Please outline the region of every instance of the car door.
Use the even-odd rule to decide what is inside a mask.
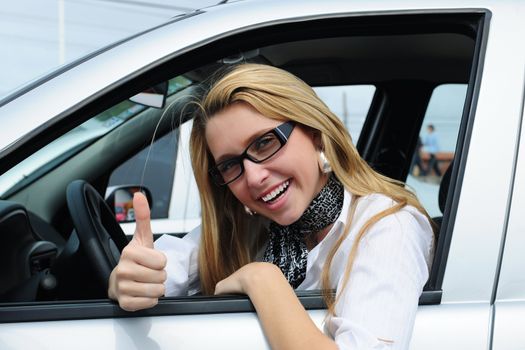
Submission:
[[[520,47],[513,51],[512,58],[499,49],[512,32],[523,32],[523,26],[516,21],[519,15],[505,9],[491,7],[490,31],[484,58],[482,79],[476,105],[475,118],[468,133],[470,137],[469,150],[462,178],[462,185],[460,197],[448,204],[458,204],[453,217],[455,221],[452,237],[443,244],[450,244],[442,286],[443,293],[440,306],[420,307],[418,318],[423,316],[428,323],[417,321],[412,346],[416,348],[426,348],[427,336],[435,336],[436,345],[429,348],[487,348],[502,349],[522,347],[521,334],[517,329],[521,315],[520,294],[524,286],[520,271],[523,261],[519,255],[522,233],[516,215],[524,203],[520,200],[519,169],[515,168],[521,126],[523,101],[524,49]],[[431,318],[439,322],[432,326]]]
[[[121,48],[93,58],[84,67],[65,72],[62,78],[46,82],[22,95],[19,102],[2,110],[7,115],[17,115],[34,107],[38,101],[46,112],[35,116],[36,130],[23,126],[10,126],[7,131],[15,135],[24,135],[13,147],[3,151],[4,170],[63,132],[63,128],[71,128],[138,91],[134,85],[145,87],[161,78],[168,79],[179,73],[194,70],[222,57],[232,60],[233,53],[243,53],[256,42],[262,47],[295,44],[299,32],[302,40],[328,40],[344,31],[351,38],[357,30],[365,44],[385,25],[402,33],[424,35],[446,28],[446,35],[457,26],[460,34],[453,43],[468,41],[472,51],[465,65],[467,73],[462,80],[468,87],[458,133],[454,166],[429,286],[421,297],[412,344],[413,348],[453,348],[460,344],[465,348],[489,347],[491,325],[491,294],[498,265],[499,246],[506,208],[513,157],[508,153],[515,139],[508,136],[520,120],[510,107],[515,105],[515,95],[502,95],[498,88],[503,83],[518,85],[517,78],[497,76],[494,61],[504,53],[496,41],[487,44],[487,36],[504,36],[505,28],[517,23],[507,19],[509,11],[496,6],[491,9],[500,15],[494,20],[486,9],[452,9],[437,10],[442,4],[429,4],[417,9],[401,9],[380,5],[345,4],[327,1],[322,3],[289,4],[278,2],[235,3],[213,9],[173,23],[123,44]],[[0,343],[12,348],[48,347],[55,349],[70,347],[89,348],[100,346],[107,348],[236,348],[264,349],[269,348],[252,306],[247,298],[237,296],[164,298],[155,308],[135,313],[124,312],[107,299],[80,301],[56,301],[1,305]],[[401,100],[387,99],[381,94],[389,92],[390,81],[374,82],[383,87],[375,95],[359,142],[365,158],[381,167],[382,159],[398,159],[387,152],[400,141],[395,137],[394,128],[401,110],[410,111],[419,125],[409,133],[413,141],[403,143],[393,154],[415,144],[421,125],[428,98],[413,99],[413,108],[407,107],[409,88]],[[297,292],[301,301],[320,328],[325,314],[320,291]],[[44,89],[66,92],[67,80],[90,82],[51,106],[44,103],[52,94]],[[496,165],[491,176],[478,177],[486,168],[486,155],[494,152],[503,155],[490,159]],[[492,117],[494,110],[493,103],[508,115],[508,120],[494,127]],[[114,70],[99,76],[87,78],[89,71]],[[411,72],[412,56],[408,55],[404,72]],[[337,81],[337,76],[318,78],[317,82]],[[492,136],[502,141],[488,146],[485,141]],[[410,161],[405,158],[405,165],[398,173],[408,172]],[[488,31],[492,20],[503,28]],[[509,61],[510,70],[523,55]],[[493,204],[490,208],[478,205],[483,200]],[[388,101],[404,101],[396,106],[387,105]],[[493,175],[504,180],[496,184],[492,182]],[[44,216],[50,209],[36,207]],[[303,72],[296,65],[294,73],[299,75]],[[246,59],[249,54],[239,54],[240,60]],[[311,76],[310,84],[316,85],[315,76]],[[120,65],[123,56],[130,59]],[[17,140],[9,137],[4,144]],[[491,220],[477,220],[480,215]],[[477,249],[470,249],[475,240]],[[384,136],[385,129],[393,132]]]
[[[525,271],[525,258],[523,252],[525,241],[525,225],[521,217],[525,203],[525,172],[524,131],[522,123],[518,129],[520,143],[516,158],[516,169],[512,181],[512,196],[508,199],[511,203],[507,219],[502,253],[500,257],[501,268],[498,281],[493,296],[493,322],[494,326],[492,343],[493,349],[521,349],[525,343],[525,338],[521,326],[525,320],[525,281],[523,271]]]

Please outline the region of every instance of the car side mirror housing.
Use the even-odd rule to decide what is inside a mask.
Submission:
[[[149,206],[151,209],[153,202],[151,192],[148,188],[138,185],[127,185],[123,186],[118,186],[114,188],[106,198],[107,203],[115,215],[116,221],[120,223],[134,222],[135,218],[133,206],[133,197],[135,192],[140,192],[144,193],[148,201]]]

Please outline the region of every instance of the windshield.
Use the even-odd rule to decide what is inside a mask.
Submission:
[[[60,137],[39,150],[12,168],[0,177],[0,197],[7,197],[23,188],[79,152],[106,134],[129,120],[149,107],[125,100],[88,120]],[[179,76],[169,81],[168,90],[168,95],[171,95],[183,89],[191,84],[192,81],[182,76]]]

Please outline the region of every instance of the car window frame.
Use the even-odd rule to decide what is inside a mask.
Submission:
[[[95,300],[0,304],[0,318],[6,322],[83,319],[116,317],[131,317],[228,312],[254,312],[253,306],[247,297],[239,296],[221,296],[219,297],[173,297],[160,299],[158,306],[148,310],[131,313],[121,310],[116,303],[107,299]],[[433,289],[423,293],[419,301],[419,305],[435,305],[441,302],[441,290],[450,240],[452,235],[455,212],[458,204],[470,137],[475,113],[483,67],[483,60],[487,42],[490,11],[484,9],[478,10],[461,10],[418,11],[417,15],[444,18],[448,15],[475,16],[478,20],[478,28],[470,77],[468,85],[466,101],[456,147],[456,156],[459,160],[454,162],[451,184],[444,215],[442,236],[436,250],[436,255],[441,258],[436,260],[432,269],[434,278],[431,282]],[[264,27],[252,29],[223,38],[176,57],[171,57],[164,62],[157,62],[155,67],[146,67],[141,71],[130,75],[127,80],[116,86],[104,96],[79,105],[73,110],[65,111],[63,115],[69,115],[76,120],[72,125],[84,121],[87,115],[93,115],[109,105],[118,102],[124,93],[148,71],[154,76],[162,76],[167,63],[176,67],[181,73],[201,64],[211,55],[205,51],[212,52],[222,45],[225,50],[240,36],[245,36],[260,29],[264,34],[270,28]],[[300,301],[307,310],[325,309],[320,291],[311,292],[297,292]],[[363,19],[384,17],[376,12],[360,13],[358,18]],[[380,108],[381,103],[374,96],[370,113]],[[414,15],[411,11],[399,11],[391,16]],[[64,126],[51,130],[51,135],[55,136],[61,133]],[[285,23],[270,29],[270,32],[275,31],[289,23]],[[356,16],[342,17],[351,22]],[[316,23],[325,19],[321,18],[310,21]],[[311,22],[302,22],[301,25],[306,25]],[[223,45],[225,40],[229,45]],[[180,61],[180,65],[173,64]],[[375,90],[379,97],[380,92]],[[292,25],[298,24],[292,21]],[[78,312],[82,309],[82,315]],[[169,71],[174,72],[172,67]]]

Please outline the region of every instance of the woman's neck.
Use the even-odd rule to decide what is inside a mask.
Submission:
[[[313,234],[309,237],[306,239],[306,243],[308,251],[310,251],[316,246],[327,236],[334,224],[332,223],[323,229]]]

